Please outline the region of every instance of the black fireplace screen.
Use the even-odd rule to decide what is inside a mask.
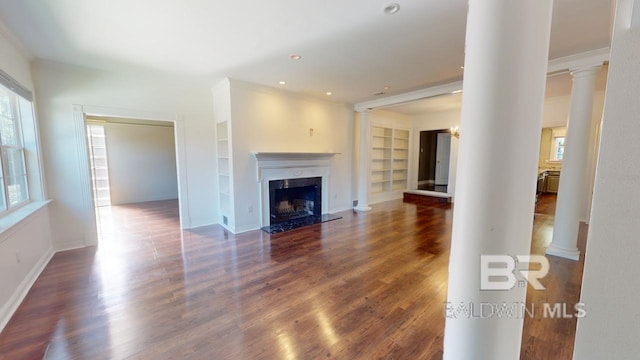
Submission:
[[[269,181],[270,217],[270,221],[271,225],[290,220],[309,216],[316,217],[321,217],[321,193],[322,177],[315,177],[313,178],[285,179],[286,180],[273,180]]]

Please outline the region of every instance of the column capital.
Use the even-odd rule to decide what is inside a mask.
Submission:
[[[586,77],[588,76],[595,75],[597,71],[601,69],[602,67],[602,63],[596,63],[598,64],[593,64],[575,67],[569,69],[569,72],[572,76],[572,78]]]

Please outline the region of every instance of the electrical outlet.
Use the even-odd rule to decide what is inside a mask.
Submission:
[[[21,263],[21,255],[20,251],[16,251],[15,255],[16,257],[16,261],[17,263]]]

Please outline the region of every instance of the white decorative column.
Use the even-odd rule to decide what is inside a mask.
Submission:
[[[595,76],[601,64],[571,70],[573,81],[568,125],[557,200],[554,225],[554,231],[551,245],[547,248],[546,253],[550,255],[558,256],[574,260],[579,260],[580,253],[577,247],[580,214],[583,203],[583,195],[586,182],[586,173],[590,133],[591,133],[593,99],[595,87]]]
[[[445,313],[444,359],[454,360],[463,359],[519,359],[524,318],[517,310],[526,299],[526,288],[519,284],[509,290],[481,290],[481,255],[529,255],[534,212],[536,180],[547,66],[553,0],[470,0],[467,21],[462,110],[456,183],[456,200],[454,210],[447,301]],[[518,307],[513,314],[486,311],[502,305]]]
[[[368,118],[368,110],[359,111],[360,117],[360,133],[359,148],[358,171],[358,204],[354,209],[358,211],[367,211],[371,210],[369,203],[369,163],[370,165],[369,156],[370,148],[369,144],[370,138],[370,128]]]

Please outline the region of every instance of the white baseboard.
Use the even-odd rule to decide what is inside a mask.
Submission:
[[[53,249],[51,247],[41,258],[23,280],[7,302],[0,310],[0,332],[2,331],[22,302],[35,282],[54,255]]]
[[[124,205],[151,202],[169,200],[178,200],[178,193],[173,193],[171,194],[156,195],[152,196],[132,197],[126,199],[122,201],[117,201],[112,203],[111,205]]]
[[[237,226],[236,225],[234,234],[238,234],[242,233],[256,230],[260,230],[260,225],[258,224],[250,224],[252,225]]]
[[[93,245],[87,245],[87,244],[83,242],[84,243],[78,243],[64,244],[61,246],[55,246],[55,250],[54,253],[67,251],[85,248]]]
[[[354,207],[346,207],[344,208],[340,208],[330,209],[329,213],[333,214],[345,211],[349,211],[354,209]]]
[[[190,225],[187,227],[182,227],[185,229],[193,229],[205,226],[214,225],[218,223],[214,220],[216,219],[208,218],[197,218],[189,217],[187,223]]]
[[[216,224],[221,226],[225,229],[233,234],[235,234],[234,229],[228,225],[223,224],[225,223],[220,222],[220,223]]]

